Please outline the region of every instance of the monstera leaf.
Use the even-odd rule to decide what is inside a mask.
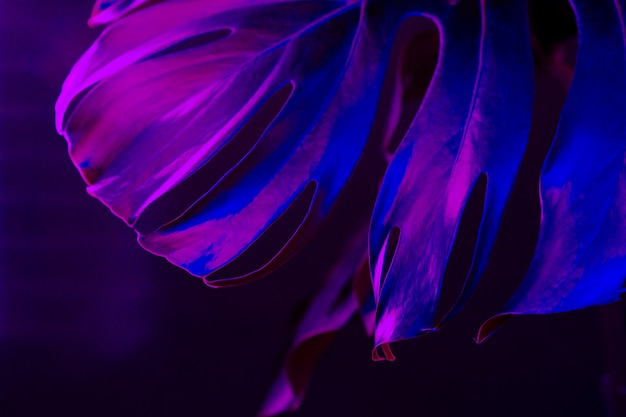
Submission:
[[[526,0],[303,1],[271,0],[122,0],[96,3],[90,23],[108,25],[71,71],[57,103],[57,129],[68,141],[71,157],[93,194],[137,232],[140,245],[215,286],[230,286],[262,277],[287,261],[312,238],[336,203],[355,180],[354,170],[371,162],[368,155],[392,153],[385,175],[373,174],[373,187],[381,186],[375,203],[351,207],[358,219],[364,211],[372,215],[368,238],[362,226],[337,230],[337,239],[346,240],[347,256],[337,261],[295,337],[294,346],[264,413],[271,414],[298,406],[304,385],[297,371],[299,352],[337,330],[359,306],[368,315],[374,312],[375,359],[394,358],[388,344],[436,330],[458,313],[472,294],[486,268],[527,143],[533,108],[533,59]],[[542,208],[539,238],[529,272],[512,300],[481,328],[477,340],[482,341],[512,314],[538,314],[566,311],[618,300],[626,277],[626,121],[626,36],[623,0],[571,0],[579,28],[579,52],[570,92],[538,185]],[[384,83],[397,72],[392,52],[401,24],[419,15],[435,24],[440,41],[438,62],[418,113],[410,120],[397,149],[391,143],[401,118],[401,82]],[[462,218],[471,198],[481,202],[482,210],[472,265],[457,299],[447,313],[436,315],[444,278]],[[352,275],[362,276],[365,251],[371,273],[371,309],[362,281],[348,298],[342,290]],[[378,132],[374,120],[384,120]],[[355,239],[345,234],[355,228]]]
[[[501,313],[484,324],[478,336],[479,341],[486,337],[512,314],[541,314],[568,311],[594,305],[618,301],[626,280],[626,123],[622,116],[626,111],[626,22],[624,14],[626,3],[621,0],[596,2],[576,0],[571,2],[576,13],[580,36],[577,63],[567,101],[563,110],[555,140],[543,167],[540,188],[542,207],[540,232],[535,254],[527,274],[519,289]],[[609,51],[601,61],[597,59],[599,46],[603,50]]]
[[[484,271],[502,213],[524,150],[529,129],[532,103],[532,63],[524,2],[490,2],[481,9],[479,4],[450,7],[442,7],[440,2],[435,2],[438,6],[428,11],[441,29],[444,42],[438,67],[420,112],[415,119],[389,167],[382,186],[373,217],[370,244],[370,260],[373,273],[373,283],[378,305],[376,335],[376,343],[386,343],[416,335],[431,328],[446,265],[465,204],[471,192],[484,193],[484,214],[475,252],[474,263],[465,292],[470,292],[478,276]]]
[[[365,6],[356,2],[252,1],[230,2],[186,1],[158,3],[112,23],[73,69],[64,86],[57,108],[59,130],[68,138],[71,156],[89,185],[88,191],[106,204],[118,216],[137,228],[142,246],[216,285],[228,285],[234,281],[252,279],[275,267],[306,240],[329,209],[357,163],[368,136],[385,67],[385,49],[391,24],[363,24]],[[235,260],[289,211],[302,212],[283,248],[259,264],[239,267],[235,274],[223,268]],[[197,174],[203,183],[199,194],[191,196],[183,189]],[[178,204],[170,217],[158,209],[163,200]],[[159,218],[141,222],[150,212],[159,212]]]

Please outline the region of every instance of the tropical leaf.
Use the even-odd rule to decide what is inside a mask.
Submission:
[[[473,266],[459,304],[465,301],[485,268],[497,232],[498,226],[524,150],[529,130],[532,107],[532,62],[525,1],[497,2],[486,1],[481,4],[468,2],[452,8],[436,2],[434,8],[423,11],[437,21],[443,40],[439,63],[421,109],[395,155],[385,177],[374,212],[370,240],[370,263],[373,274],[373,285],[378,304],[376,334],[377,345],[416,336],[432,329],[435,311],[447,263],[466,202],[472,192],[484,193],[484,211],[475,251]]]
[[[624,16],[625,2],[609,0],[595,1],[575,0],[571,2],[576,12],[579,29],[579,42],[577,64],[566,104],[563,110],[555,140],[542,169],[540,190],[542,206],[541,225],[537,247],[528,272],[519,289],[500,314],[490,319],[481,327],[477,340],[482,341],[513,314],[541,314],[561,312],[618,301],[626,279],[626,122],[622,116],[626,111],[626,33]],[[605,52],[600,60],[598,44]]]
[[[88,184],[88,191],[107,205],[118,216],[138,229],[140,243],[148,250],[161,256],[216,285],[228,285],[237,278],[248,280],[263,275],[290,256],[311,235],[347,181],[365,145],[383,77],[389,30],[379,23],[362,24],[366,10],[361,3],[329,1],[255,1],[223,2],[186,0],[160,3],[134,12],[110,25],[76,65],[66,81],[57,105],[57,129],[67,137],[71,157]],[[295,204],[302,211],[284,245],[255,266],[245,265],[235,273],[219,270],[240,256]],[[142,222],[142,215],[164,201],[176,201],[178,210],[166,218]],[[179,189],[199,171],[203,182],[199,192],[178,202]],[[256,136],[245,129],[265,123]],[[278,107],[273,114],[262,106]],[[266,121],[253,119],[261,113]]]
[[[207,0],[97,1],[91,23],[108,25],[71,72],[57,103],[57,128],[68,140],[71,157],[94,195],[137,231],[141,245],[215,286],[233,285],[261,277],[285,262],[313,236],[359,165],[367,164],[366,148],[385,153],[400,121],[397,93],[389,104],[381,100],[385,72],[393,72],[392,46],[402,23],[417,15],[432,20],[439,30],[440,46],[438,63],[421,107],[392,157],[375,204],[369,234],[369,263],[376,314],[375,325],[375,359],[393,359],[388,344],[436,330],[455,315],[473,293],[486,267],[526,146],[531,122],[533,98],[533,61],[526,0],[399,1]],[[538,244],[528,274],[514,297],[501,313],[484,324],[477,340],[482,340],[512,314],[554,313],[617,300],[626,279],[626,121],[626,42],[623,0],[572,0],[580,31],[580,48],[573,82],[553,145],[543,168],[540,187],[542,214]],[[464,212],[472,200],[482,201],[482,214],[471,266],[456,302],[444,314],[437,314],[443,281]],[[330,302],[354,271],[356,255],[350,252],[320,295],[295,338],[291,359],[315,335],[333,333],[349,316]],[[304,386],[295,382],[289,358],[270,408],[280,411],[296,406]],[[367,318],[370,314],[369,289],[360,282],[357,297]],[[386,121],[382,134],[371,133],[376,113]],[[357,301],[350,299],[350,311],[357,310]]]

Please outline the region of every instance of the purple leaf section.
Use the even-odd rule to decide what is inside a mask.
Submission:
[[[467,277],[465,287],[448,317],[453,316],[473,290],[486,266],[500,220],[526,144],[532,108],[532,59],[530,50],[525,1],[481,1],[448,5],[443,2],[423,2],[422,14],[434,20],[440,29],[441,45],[439,62],[421,108],[394,156],[384,180],[374,212],[370,235],[370,266],[373,272],[373,287],[377,302],[375,341],[389,359],[392,355],[387,343],[414,337],[437,328],[442,323],[435,323],[435,312],[446,267],[465,205],[472,192],[484,193],[484,209],[470,273]]]
[[[146,5],[159,2],[164,0],[97,0],[93,8],[91,16],[88,23],[91,27],[110,23],[139,8]]]
[[[166,1],[139,8],[109,25],[71,71],[57,104],[57,128],[68,140],[71,156],[88,185],[88,191],[130,225],[136,225],[144,212],[203,167],[221,163],[223,150],[274,95],[291,89],[287,98],[247,152],[212,183],[207,183],[195,201],[154,229],[138,233],[143,247],[217,286],[230,285],[260,277],[282,263],[309,239],[349,178],[363,150],[374,115],[387,60],[390,24],[377,16],[364,24],[368,8],[359,2],[321,1]],[[263,263],[231,275],[219,272],[243,254],[296,204],[308,206],[281,247]]]
[[[482,342],[513,314],[543,314],[561,312],[618,301],[626,279],[626,120],[626,36],[623,1],[599,0],[573,0],[573,5],[579,28],[579,45],[577,62],[571,87],[561,117],[555,140],[542,169],[540,184],[542,211],[539,238],[531,265],[520,287],[500,314],[486,321],[480,329],[477,340]]]
[[[260,413],[263,417],[276,415],[297,409],[301,404],[315,364],[337,331],[341,329],[358,310],[359,305],[356,295],[352,290],[352,282],[355,277],[367,264],[367,223],[363,223],[361,228],[346,245],[345,249],[341,251],[341,256],[335,263],[327,274],[325,282],[320,292],[316,295],[299,325],[280,374],[274,383]]]

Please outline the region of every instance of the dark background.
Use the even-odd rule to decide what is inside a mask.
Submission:
[[[317,285],[316,266],[333,248],[318,242],[276,273],[259,282],[237,288],[216,290],[140,249],[131,230],[85,193],[83,182],[69,160],[65,142],[54,130],[54,102],[69,68],[99,33],[85,25],[92,6],[90,1],[1,0],[0,11],[0,417],[63,416],[253,416],[257,412],[288,345],[293,313]],[[540,158],[528,158],[525,164],[529,180],[518,184],[503,230],[519,238],[499,241],[494,260],[474,299],[464,313],[441,332],[395,346],[396,363],[373,363],[370,358],[372,344],[356,318],[341,332],[318,366],[305,402],[295,416],[503,416],[508,417],[605,416],[601,381],[607,369],[606,341],[599,308],[552,316],[516,318],[482,346],[471,341],[483,319],[497,310],[512,282],[522,277],[536,232],[536,201],[532,176],[540,166]],[[554,122],[554,110],[564,98],[564,90],[539,70],[537,80],[543,94],[538,103],[531,152],[544,153]]]

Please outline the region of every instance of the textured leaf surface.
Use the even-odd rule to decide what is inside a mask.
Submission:
[[[433,328],[434,315],[446,266],[463,210],[470,193],[482,181],[486,181],[484,211],[472,268],[461,303],[475,285],[477,277],[484,271],[504,207],[526,144],[530,121],[532,98],[532,66],[524,1],[506,2],[488,1],[482,3],[465,1],[454,7],[445,7],[442,2],[433,2],[431,8],[422,11],[438,22],[443,40],[439,63],[421,109],[395,155],[385,177],[374,212],[370,238],[370,262],[373,273],[373,285],[378,305],[375,339],[378,345],[416,336]]]
[[[573,81],[561,117],[555,140],[543,167],[541,178],[541,194],[542,210],[540,234],[533,260],[525,278],[518,290],[501,314],[485,322],[477,338],[482,341],[512,314],[541,314],[567,311],[619,300],[626,278],[626,118],[626,32],[624,28],[624,2],[605,0],[573,0],[579,27],[579,50]]]
[[[199,276],[209,276],[241,255],[303,194],[299,206],[309,206],[293,231],[289,248],[298,247],[326,214],[358,160],[367,137],[384,72],[387,37],[383,26],[361,24],[363,11],[361,3],[329,1],[226,1],[166,1],[138,10],[111,24],[75,67],[66,82],[57,105],[57,127],[68,139],[71,156],[89,185],[88,190],[130,225],[135,225],[144,212],[202,167],[204,171],[214,163],[213,183],[208,182],[189,208],[154,230],[141,230],[139,241],[147,249]],[[255,144],[248,139],[250,150],[228,168],[221,167],[221,152],[273,95],[287,90],[291,94]],[[232,278],[260,276],[286,258],[294,249],[276,253],[274,259],[232,276],[225,274],[206,278],[227,286]]]

